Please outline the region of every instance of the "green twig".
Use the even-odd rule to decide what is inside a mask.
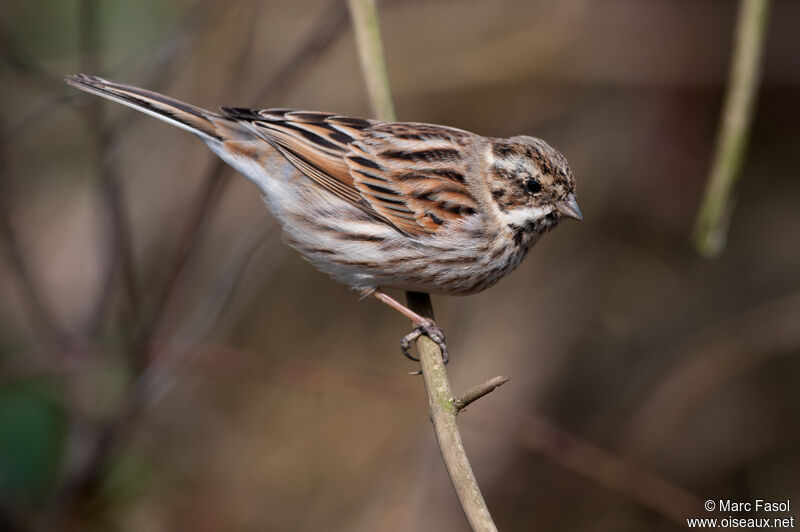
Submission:
[[[741,0],[740,4],[728,90],[719,131],[715,155],[703,201],[694,228],[694,239],[696,248],[701,255],[708,257],[717,257],[724,247],[734,203],[732,192],[740,173],[745,154],[759,79],[762,52],[769,11],[769,0]]]

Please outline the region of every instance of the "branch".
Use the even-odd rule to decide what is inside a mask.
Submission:
[[[39,338],[45,338],[51,345],[62,346],[71,343],[70,337],[61,327],[45,295],[41,281],[35,274],[34,266],[30,263],[25,254],[15,226],[11,209],[10,186],[10,171],[5,163],[5,143],[0,139],[0,174],[5,179],[0,181],[0,247],[4,247],[11,270],[16,277],[16,282],[29,322]]]
[[[464,392],[454,399],[453,404],[456,409],[456,413],[458,413],[471,403],[491,392],[498,387],[508,382],[511,378],[504,376],[497,376],[473,387]]]
[[[320,57],[328,49],[345,26],[347,21],[347,8],[338,0],[334,0],[324,14],[318,21],[303,44],[290,56],[255,97],[253,102],[260,102],[275,98],[297,79],[298,75]]]
[[[201,241],[210,219],[224,191],[226,164],[219,159],[208,170],[205,182],[196,199],[189,216],[189,223],[182,233],[182,237],[163,282],[150,307],[138,306],[134,309],[138,323],[131,326],[130,336],[126,338],[122,349],[133,370],[135,380],[126,388],[115,416],[102,424],[85,461],[73,474],[69,475],[55,491],[43,516],[44,528],[60,522],[67,511],[72,510],[78,501],[95,494],[120,446],[120,442],[131,429],[141,412],[147,405],[147,394],[150,390],[151,372],[147,371],[151,357],[150,342],[159,326],[176,282]],[[84,63],[95,62],[99,47],[94,41],[97,36],[94,17],[98,0],[83,0],[81,15],[81,34]],[[233,68],[234,75],[244,66],[249,49],[250,39],[247,35]],[[102,119],[101,108],[90,116],[98,129],[105,124]],[[100,148],[107,150],[109,145],[107,140],[98,144]],[[127,226],[120,225],[117,230],[129,234]],[[120,208],[120,203],[111,205],[112,212]],[[103,168],[106,173],[114,168]],[[103,179],[109,179],[104,172]],[[108,288],[113,288],[113,281]],[[103,139],[102,132],[98,138]]]
[[[505,409],[487,405],[470,418],[470,424],[489,436],[541,455],[586,479],[592,481],[641,505],[676,523],[685,525],[687,515],[692,515],[703,504],[701,499],[685,489],[635,463],[623,455],[605,449],[592,442],[562,429],[545,418],[514,409]],[[419,404],[412,396],[415,388],[410,380],[398,380],[379,372],[357,369],[337,362],[274,356],[265,359],[262,353],[221,345],[171,342],[149,346],[150,351],[159,352],[158,360],[177,358],[187,351],[192,351],[195,360],[191,366],[171,367],[167,371],[178,371],[175,377],[196,376],[273,383],[278,386],[315,394],[368,397],[390,404],[411,407]],[[63,377],[70,372],[80,374],[99,370],[87,360],[99,360],[102,347],[86,345],[70,349],[97,350],[72,357],[79,363],[55,368],[50,366],[18,368],[16,373],[0,374],[0,380],[15,382],[22,379]],[[36,351],[13,357],[17,360],[42,360],[53,353]],[[800,336],[795,328],[795,346],[800,345]]]
[[[693,515],[701,506],[701,500],[689,491],[637,465],[633,462],[559,428],[545,420],[526,413],[498,409],[491,414],[480,416],[492,432],[499,432],[511,435],[519,445],[539,453],[571,470],[635,501],[680,525],[685,526],[687,516]]]
[[[98,334],[107,315],[107,311],[116,290],[118,276],[122,277],[124,294],[129,313],[137,315],[139,303],[137,282],[133,264],[132,233],[123,190],[118,162],[112,148],[116,140],[116,132],[111,130],[106,119],[104,101],[94,97],[83,110],[98,153],[95,163],[102,206],[109,222],[106,234],[102,236],[106,242],[107,255],[98,296],[88,319],[89,334]],[[81,69],[86,72],[101,72],[100,53],[102,46],[100,40],[101,30],[99,26],[98,0],[83,0],[79,5],[79,44]]]
[[[672,366],[659,374],[656,381],[646,384],[647,394],[637,401],[637,410],[629,423],[624,440],[639,453],[652,453],[662,448],[677,431],[686,418],[724,385],[776,357],[796,354],[800,346],[800,290],[738,313],[690,336],[671,349],[664,359],[673,361]]]
[[[364,77],[373,114],[377,119],[385,121],[394,121],[396,116],[392,99],[382,44],[375,0],[348,0],[360,63]]]
[[[460,410],[450,386],[440,348],[428,336],[421,336],[417,341],[417,348],[428,397],[431,419],[445,466],[466,517],[472,529],[476,531],[497,531],[481,492],[465,451],[456,421],[456,416]],[[407,291],[406,295],[408,307],[426,318],[433,319],[433,312],[429,294]],[[472,398],[465,405],[492,391],[487,390],[479,395],[471,392],[486,385],[480,385],[465,393]],[[501,383],[490,388],[498,387]]]
[[[728,89],[713,163],[703,201],[695,224],[694,233],[695,246],[701,255],[711,258],[718,256],[724,247],[734,203],[732,192],[738,179],[745,154],[759,78],[763,45],[769,10],[769,0],[741,0],[740,5]]]
[[[469,403],[488,393],[502,383],[497,383],[490,387],[481,385],[469,391],[459,407],[451,390],[440,348],[428,336],[421,336],[417,341],[417,348],[427,393],[431,418],[439,447],[446,469],[466,517],[472,529],[476,531],[497,531],[465,452],[456,420],[457,412]],[[374,115],[380,120],[389,121],[396,120],[384,58],[376,9],[374,0],[348,0],[361,65]],[[426,318],[433,319],[433,311],[429,295],[424,293],[406,292],[406,297],[409,308]]]

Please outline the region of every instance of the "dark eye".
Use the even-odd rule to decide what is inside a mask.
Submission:
[[[542,187],[540,182],[534,178],[528,178],[524,181],[523,185],[526,191],[530,194],[535,194],[541,191]]]

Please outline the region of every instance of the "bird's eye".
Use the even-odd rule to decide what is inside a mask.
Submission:
[[[541,183],[537,179],[533,178],[528,178],[524,181],[523,185],[526,191],[530,194],[535,194],[541,191],[542,187]]]

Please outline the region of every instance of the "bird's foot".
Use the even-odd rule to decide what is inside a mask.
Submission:
[[[408,358],[415,361],[419,361],[419,358],[413,356],[409,351],[411,343],[423,335],[429,337],[441,350],[444,363],[447,364],[449,360],[449,355],[446,344],[446,337],[444,331],[440,328],[431,320],[426,320],[419,324],[409,333],[402,338],[400,343],[403,354]]]

